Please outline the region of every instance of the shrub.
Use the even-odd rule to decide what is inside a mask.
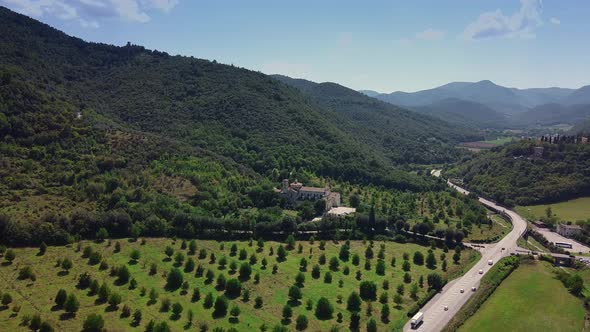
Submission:
[[[327,271],[324,276],[324,283],[328,283],[328,284],[332,282],[332,273],[329,271]]]
[[[183,309],[182,305],[179,303],[177,302],[172,305],[172,311],[174,316],[176,317],[180,317],[181,313],[182,313]]]
[[[139,250],[135,249],[131,252],[130,257],[133,262],[137,262],[140,259],[141,255]]]
[[[377,325],[376,321],[372,318],[367,321],[367,332],[377,332]]]
[[[285,260],[286,260],[287,252],[283,246],[281,245],[279,245],[277,252],[277,261],[281,262]]]
[[[291,306],[288,304],[287,304],[283,306],[282,313],[282,317],[284,321],[289,321],[292,316],[293,311]]]
[[[47,249],[47,246],[45,242],[41,242],[39,249],[39,255],[41,256],[45,254]]]
[[[119,284],[125,284],[129,281],[130,277],[130,273],[126,265],[122,265],[117,271],[118,279],[119,280],[117,280]]]
[[[203,302],[203,307],[206,309],[208,309],[212,307],[214,303],[214,300],[213,295],[210,291],[206,296]]]
[[[197,302],[199,301],[201,296],[198,288],[194,288],[191,298],[191,302]]]

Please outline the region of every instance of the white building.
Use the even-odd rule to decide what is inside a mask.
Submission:
[[[565,237],[566,237],[570,238],[581,234],[581,227],[577,225],[558,224],[557,227],[557,233]]]

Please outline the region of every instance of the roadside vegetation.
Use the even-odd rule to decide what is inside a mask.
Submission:
[[[282,243],[259,240],[229,242],[156,239],[84,241],[63,247],[45,246],[30,248],[2,248],[0,272],[0,299],[7,298],[0,312],[0,330],[17,330],[43,322],[57,330],[81,330],[84,325],[100,325],[109,330],[145,330],[151,326],[166,326],[174,331],[189,329],[259,330],[283,326],[290,330],[328,330],[334,326],[344,329],[359,327],[362,331],[369,324],[375,324],[378,329],[403,325],[409,309],[433,289],[439,289],[449,276],[454,276],[478,258],[474,250],[451,251],[412,244],[376,241],[296,241],[291,237]]]
[[[480,307],[475,314],[464,322],[457,331],[554,331],[571,332],[584,330],[585,311],[581,300],[576,297],[583,288],[579,282],[569,280],[573,276],[557,268],[552,267],[548,262],[525,259],[515,271],[508,276]],[[567,280],[563,283],[570,285],[567,289],[563,286],[559,279]],[[454,331],[449,325],[444,331]]]

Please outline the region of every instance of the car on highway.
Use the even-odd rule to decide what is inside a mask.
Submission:
[[[483,269],[480,269],[479,272],[479,274],[483,274]]]
[[[464,289],[460,289],[460,293],[464,293]]]
[[[443,307],[444,311],[448,311],[448,306],[445,306]]]
[[[476,291],[476,287],[472,287],[471,289],[474,293]]]

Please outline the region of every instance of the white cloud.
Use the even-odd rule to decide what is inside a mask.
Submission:
[[[550,20],[551,23],[555,25],[557,25],[561,24],[561,21],[558,19],[554,17],[553,16]]]
[[[519,10],[510,16],[504,15],[500,9],[495,11],[482,13],[477,20],[469,24],[465,29],[462,35],[466,39],[483,39],[499,37],[514,38],[535,38],[534,30],[543,24],[541,17],[542,9],[542,5],[541,0],[520,0],[521,6]]]
[[[96,28],[100,26],[100,22],[109,19],[117,19],[129,22],[138,22],[143,23],[150,20],[149,11],[169,12],[178,4],[178,0],[0,0],[0,4],[3,4],[16,11],[33,17],[52,16],[62,20],[75,21],[84,27],[91,27]]]
[[[262,64],[261,69],[262,72],[268,74],[280,74],[288,76],[295,78],[310,77],[312,72],[311,66],[306,64],[286,62],[284,61],[274,61]]]
[[[444,38],[445,36],[445,32],[440,30],[437,30],[429,28],[421,32],[416,33],[415,37],[416,39],[427,40],[440,40]]]

